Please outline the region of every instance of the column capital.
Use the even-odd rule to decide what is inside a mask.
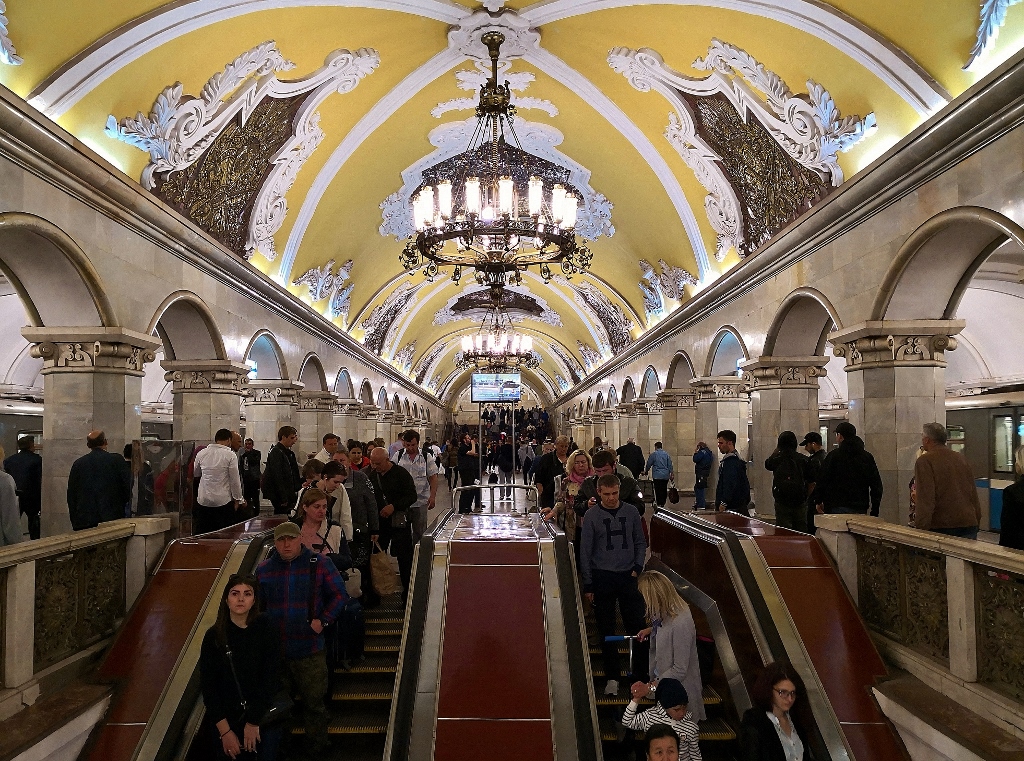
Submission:
[[[329,392],[319,391],[310,391],[302,389],[298,393],[297,398],[298,410],[303,411],[333,412],[338,398],[333,394]]]
[[[340,415],[359,415],[363,406],[360,401],[353,399],[338,399],[335,408],[334,413]]]
[[[616,409],[620,412],[620,414],[628,417],[633,416],[637,414],[634,404],[630,403],[624,403],[617,405]]]
[[[945,367],[944,351],[953,351],[957,345],[955,336],[963,330],[966,324],[964,320],[909,320],[905,321],[868,321],[830,334],[829,339],[833,344],[833,353],[837,356],[846,358],[846,372],[871,368],[896,367]]]
[[[298,393],[304,388],[303,384],[283,379],[276,380],[249,380],[245,394],[247,404],[284,404],[291,405],[296,404]]]
[[[818,378],[826,375],[827,358],[822,356],[798,357],[774,357],[766,355],[739,364],[745,374],[750,376],[751,391],[772,388],[818,388]]]
[[[749,383],[747,379],[732,375],[726,376],[708,376],[692,378],[690,384],[696,395],[697,404],[704,402],[733,401],[746,401],[749,390]]]
[[[249,383],[248,367],[244,364],[227,360],[165,360],[160,363],[165,372],[164,380],[172,383],[172,393],[185,393],[189,392],[242,395]]]
[[[661,407],[658,399],[653,397],[647,398],[642,397],[634,400],[633,405],[638,415],[654,414],[660,412]]]
[[[59,372],[72,372],[105,373],[141,376],[145,374],[145,364],[156,360],[155,349],[162,345],[159,340],[151,336],[123,328],[87,327],[26,327],[20,332],[32,345],[30,352],[32,357],[43,359],[42,375]]]
[[[362,419],[372,419],[376,421],[379,410],[377,406],[372,404],[368,405],[364,404],[358,408],[358,416]]]
[[[618,420],[621,415],[621,411],[617,408],[606,408],[603,412],[606,421],[613,421]]]
[[[395,414],[393,411],[385,410],[378,410],[377,415],[377,420],[381,422],[393,422],[395,419]]]
[[[691,408],[695,407],[696,401],[696,393],[690,389],[673,389],[665,389],[657,394],[658,405],[662,408]]]

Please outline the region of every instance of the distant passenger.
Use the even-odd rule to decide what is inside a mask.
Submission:
[[[674,478],[673,462],[670,456],[663,448],[663,444],[659,441],[654,444],[655,449],[649,456],[645,465],[644,474],[651,473],[655,494],[655,501],[658,507],[664,507],[667,495],[668,482]]]
[[[472,487],[480,478],[480,454],[476,437],[467,432],[463,434],[462,442],[458,448],[457,454],[459,477],[463,487]],[[475,508],[479,510],[482,506],[480,490],[471,488],[461,493],[458,509],[460,513],[469,514]]]
[[[240,456],[240,470],[242,479],[243,495],[253,514],[258,516],[261,508],[260,503],[260,485],[262,474],[262,453],[256,449],[253,439],[247,438],[244,443],[244,449]]]
[[[640,473],[644,468],[645,461],[643,450],[635,443],[635,439],[630,437],[624,445],[620,446],[617,450],[621,463],[631,471],[634,478],[639,478]]]
[[[207,716],[219,738],[216,742],[222,753],[217,757],[256,759],[260,761],[275,761],[284,726],[277,724],[260,724],[273,705],[279,689],[281,656],[279,635],[268,616],[259,614],[257,602],[259,583],[253,576],[235,574],[230,577],[223,592],[216,623],[207,630],[203,638],[199,662],[201,687]]]
[[[593,458],[595,454],[605,448],[605,444],[600,436],[594,438],[594,444],[588,451],[589,456]]]
[[[808,460],[797,451],[797,437],[792,431],[784,431],[778,436],[777,447],[765,461],[765,468],[773,474],[772,494],[773,498],[777,525],[802,532],[807,532],[806,516]]]
[[[717,446],[722,456],[719,463],[716,486],[715,507],[718,511],[730,511],[749,516],[748,508],[750,501],[750,487],[746,469],[746,463],[739,455],[736,448],[737,437],[735,432],[727,429],[717,433]]]
[[[313,458],[325,464],[330,461],[340,442],[340,437],[332,433],[324,434],[322,441],[323,447]]]
[[[16,482],[12,475],[0,469],[0,546],[6,546],[21,542],[23,538],[21,526]],[[0,462],[3,462],[3,448],[0,446]]]
[[[688,605],[679,594],[669,578],[656,571],[644,571],[638,579],[638,587],[645,604],[647,618],[651,626],[638,632],[639,641],[649,640],[649,683],[646,690],[640,690],[641,695],[654,693],[665,679],[678,680],[694,698],[690,709],[695,721],[705,720],[706,715],[702,697],[703,688],[696,645],[696,632],[694,620]],[[631,691],[636,694],[637,685],[633,685]]]
[[[807,433],[800,443],[807,453],[808,461],[807,479],[808,483],[808,495],[806,501],[806,519],[808,533],[815,533],[814,517],[817,513],[812,496],[814,488],[819,479],[822,467],[826,456],[821,435],[816,430]]]
[[[413,544],[417,544],[426,530],[429,510],[435,508],[438,483],[438,468],[434,455],[420,448],[420,435],[415,429],[408,429],[400,436],[404,447],[390,458],[393,462],[408,471],[415,482],[417,497],[410,509],[410,519],[412,526]]]
[[[916,528],[968,539],[977,539],[981,513],[981,508],[973,472],[964,455],[946,446],[947,434],[946,428],[938,423],[928,423],[923,426],[921,445],[924,451],[916,461],[914,475],[916,494]]]
[[[1015,483],[1003,489],[1003,502],[1001,518],[1000,545],[1009,548],[1020,550],[1024,550],[1024,446],[1020,446],[1016,451],[1014,461],[1016,478]]]
[[[291,426],[282,426],[278,432],[278,443],[273,446],[268,454],[263,481],[263,494],[272,503],[274,514],[287,514],[294,506],[302,481],[296,456],[292,449],[298,438],[296,429]]]
[[[706,491],[710,475],[714,462],[714,456],[710,449],[704,441],[697,443],[693,456],[695,478],[694,493],[695,498],[694,509],[699,510],[706,510]]]
[[[378,447],[370,452],[371,468],[370,481],[374,491],[380,519],[380,531],[379,546],[385,551],[391,548],[391,554],[397,558],[403,587],[402,600],[406,601],[410,583],[413,551],[411,507],[416,503],[418,496],[415,481],[408,471],[389,460],[385,449]]]
[[[67,500],[73,530],[95,528],[99,523],[126,517],[126,507],[131,497],[131,471],[123,456],[107,451],[108,442],[103,431],[95,430],[88,434],[86,442],[90,452],[74,462],[70,470],[67,492]]]
[[[750,696],[754,706],[746,711],[742,719],[740,734],[742,761],[802,761],[805,757],[805,745],[806,733],[794,723],[790,713],[797,702],[806,700],[802,682],[790,665],[782,663],[772,663],[765,667],[753,686]]]
[[[539,508],[553,508],[555,503],[555,477],[565,477],[570,445],[570,439],[563,435],[555,439],[553,452],[544,454],[535,465],[535,484],[540,494],[539,501]]]
[[[31,436],[23,436],[18,439],[18,452],[3,460],[3,469],[14,478],[17,488],[20,512],[27,515],[29,532],[31,539],[40,539],[41,488],[42,484],[42,458],[36,451],[35,437]]]
[[[881,478],[873,457],[865,448],[863,440],[856,435],[856,426],[844,420],[836,426],[835,433],[838,446],[828,453],[823,463],[812,496],[817,513],[864,514],[878,515],[883,491]]]
[[[214,443],[202,449],[195,457],[193,469],[194,477],[199,480],[198,497],[193,512],[193,533],[197,535],[225,528],[241,520],[239,512],[245,504],[237,458],[230,446],[233,433],[227,429],[220,429],[216,432]]]
[[[323,630],[338,619],[348,599],[342,578],[330,559],[315,555],[301,544],[299,525],[287,520],[274,528],[274,550],[256,569],[266,610],[281,639],[284,658],[284,677],[291,693],[301,696],[304,730],[303,741],[308,759],[324,757],[329,749],[328,728],[329,718],[324,700],[328,687],[328,673]],[[312,621],[308,616],[312,607]]]
[[[595,607],[598,630],[602,639],[604,668],[607,681],[604,693],[615,696],[619,690],[620,662],[617,643],[605,641],[605,637],[616,634],[616,602],[628,635],[635,635],[645,627],[644,602],[637,587],[637,578],[643,570],[647,545],[644,539],[640,516],[635,507],[620,500],[619,479],[612,473],[598,479],[599,510],[590,511],[583,522],[581,545],[581,571],[586,599]],[[647,665],[647,646],[642,645],[634,649],[634,656],[642,669]]]
[[[690,701],[687,691],[677,679],[665,678],[658,684],[655,707],[638,713],[638,700],[646,694],[644,689],[634,689],[631,699],[622,717],[622,724],[629,729],[647,731],[657,725],[669,726],[678,745],[678,758],[682,761],[701,761],[702,757],[699,748],[699,731],[696,719],[686,707]],[[634,688],[646,688],[642,683],[638,683]]]

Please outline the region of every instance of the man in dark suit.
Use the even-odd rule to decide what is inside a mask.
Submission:
[[[293,426],[281,426],[278,432],[278,443],[272,447],[268,455],[262,483],[262,493],[272,502],[274,514],[286,514],[294,507],[297,495],[302,483],[302,479],[296,457],[292,449],[297,440],[297,431]]]
[[[67,499],[72,526],[74,530],[93,528],[100,523],[125,517],[128,503],[131,496],[131,473],[129,465],[122,455],[106,451],[108,443],[103,431],[95,430],[88,434],[86,442],[90,452],[76,460],[71,467],[68,484]]]
[[[636,444],[634,438],[629,438],[626,444],[619,447],[616,451],[619,457],[620,462],[633,473],[634,479],[638,478],[640,473],[644,468],[646,462],[644,456],[642,449]]]
[[[35,452],[35,441],[33,436],[24,436],[18,439],[18,452],[3,461],[3,469],[14,478],[17,490],[20,512],[27,515],[30,537],[35,540],[40,538],[41,487],[42,479],[42,457]]]

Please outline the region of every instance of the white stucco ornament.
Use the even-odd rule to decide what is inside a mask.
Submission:
[[[467,57],[481,61],[489,61],[489,52],[480,39],[486,31],[499,31],[506,37],[501,49],[501,58],[507,60],[520,58],[529,51],[539,46],[540,34],[529,21],[516,13],[505,12],[500,15],[494,15],[483,9],[479,9],[470,15],[461,19],[448,33],[449,48]]]
[[[977,34],[977,40],[970,52],[969,57],[962,69],[966,70],[971,69],[995,41],[998,35],[1000,28],[1004,25],[1009,7],[1019,3],[1023,0],[982,0],[980,10],[980,22]]]
[[[108,117],[105,131],[107,135],[149,152],[150,160],[141,175],[141,185],[151,190],[156,186],[155,174],[182,170],[194,163],[236,117],[244,124],[257,105],[266,97],[285,99],[309,93],[293,119],[293,135],[272,158],[272,167],[256,198],[250,220],[246,251],[249,256],[258,251],[270,261],[277,257],[273,236],[282,226],[287,212],[286,193],[294,184],[298,171],[323,139],[317,108],[331,94],[349,92],[379,65],[379,55],[372,49],[360,49],[354,52],[340,49],[328,54],[322,67],[304,78],[290,81],[279,80],[275,73],[294,69],[294,63],[285,59],[273,41],[267,41],[241,54],[207,82],[199,97],[183,94],[181,82],[168,87],[159,94],[149,115],[138,113],[135,118]]]
[[[499,62],[499,80],[507,83],[511,92],[510,103],[518,109],[537,109],[545,112],[553,118],[559,114],[557,107],[548,100],[519,95],[523,91],[535,80],[535,75],[529,72],[510,72],[511,61],[503,60]],[[455,71],[457,85],[460,89],[476,93],[486,82],[490,75],[489,63],[475,60],[475,69]],[[454,99],[437,104],[431,111],[431,115],[437,118],[450,111],[476,109],[478,98],[474,96]]]
[[[4,0],[0,0],[0,63],[11,65],[19,65],[24,61],[21,57],[17,55],[15,47],[8,34],[8,20],[4,14],[6,11]]]
[[[340,267],[337,273],[332,272],[336,261],[332,259],[320,268],[311,268],[301,276],[293,281],[293,285],[307,285],[309,297],[312,303],[329,299],[328,310],[332,318],[341,318],[347,326],[349,312],[351,304],[351,295],[354,285],[349,279],[354,262],[350,259]]]

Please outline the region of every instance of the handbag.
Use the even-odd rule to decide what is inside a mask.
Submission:
[[[361,535],[363,532],[356,530],[354,539],[349,544],[349,549],[352,560],[352,566],[359,568],[364,568],[370,565],[370,557],[371,545],[368,539],[364,539]]]
[[[294,702],[286,690],[281,690],[275,697],[272,704],[261,718],[258,724],[259,727],[271,726],[282,721],[289,716],[294,707]],[[236,689],[239,696],[243,717],[247,708],[247,703],[242,691],[233,662],[233,656],[229,646],[225,645],[225,653]]]
[[[398,529],[405,528],[409,525],[409,519],[407,511],[396,511],[390,516],[391,527]]]
[[[362,576],[361,571],[354,567],[349,569],[342,574],[345,581],[345,585],[346,591],[351,598],[357,598],[362,595],[361,580]]]
[[[391,565],[389,555],[382,550],[378,542],[374,542],[371,552],[370,562],[371,580],[372,587],[377,594],[383,597],[394,593],[400,589],[397,575]]]
[[[677,504],[680,500],[680,496],[678,490],[673,480],[669,485],[668,496],[668,500],[673,504]]]

